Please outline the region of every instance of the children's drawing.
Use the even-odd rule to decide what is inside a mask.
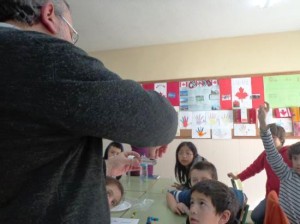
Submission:
[[[220,108],[220,90],[219,85],[217,80],[211,80],[207,79],[209,80],[194,80],[182,82],[180,82],[180,98],[184,97],[187,99],[181,100],[180,101],[180,110],[185,110],[187,107],[189,111],[202,111],[219,110]]]
[[[165,97],[167,97],[167,83],[163,82],[165,83],[155,83],[154,86],[154,90],[160,94],[161,95]]]
[[[212,139],[232,139],[232,136],[231,129],[212,129]]]
[[[249,97],[252,96],[252,90],[251,79],[250,77],[248,78],[235,78],[231,79],[232,91],[232,96],[233,108],[252,108],[252,99]]]
[[[184,111],[180,111],[179,114],[178,119],[179,117],[179,123],[180,129],[191,129],[192,127],[192,112]]]
[[[193,126],[192,133],[192,138],[211,138],[211,130],[206,128],[206,127],[197,126]]]
[[[287,133],[291,133],[293,132],[293,128],[292,119],[290,118],[273,118],[273,122],[277,124],[275,125],[278,125],[284,128]]]
[[[234,136],[256,136],[256,125],[254,124],[234,124]]]

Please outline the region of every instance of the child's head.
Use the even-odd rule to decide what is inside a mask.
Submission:
[[[234,223],[238,208],[238,203],[233,192],[224,184],[218,181],[214,180],[205,180],[198,183],[192,187],[191,192],[191,198],[189,220],[190,224],[200,224],[204,223],[217,224]]]
[[[218,180],[217,171],[214,165],[211,163],[207,161],[201,161],[199,162],[198,162],[191,167],[190,174],[190,178],[191,186],[193,186],[197,183],[207,179],[211,180]]]
[[[107,147],[105,151],[104,158],[104,159],[108,159],[108,158],[119,154],[124,151],[123,145],[121,143],[115,142],[111,142]]]
[[[185,167],[187,167],[192,164],[192,163],[194,159],[197,155],[198,154],[196,146],[191,142],[181,142],[177,148],[176,153],[176,162]]]
[[[118,205],[121,201],[123,197],[124,193],[124,189],[122,185],[117,179],[107,176],[106,179],[106,190],[108,199],[109,207],[112,208]]]
[[[300,142],[297,142],[297,143],[290,145],[288,150],[288,154],[289,158],[292,162],[293,169],[299,174],[300,174]]]
[[[266,127],[270,128],[271,134],[272,134],[274,143],[276,148],[278,149],[282,147],[284,145],[285,141],[285,129],[283,127],[279,126],[274,123],[270,124]]]

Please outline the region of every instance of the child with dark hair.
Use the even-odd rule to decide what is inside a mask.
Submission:
[[[107,176],[106,179],[106,189],[108,201],[110,209],[118,205],[121,201],[124,195],[124,189],[122,185],[117,179]]]
[[[196,146],[191,142],[183,142],[178,145],[178,146],[176,150],[176,157],[175,172],[175,176],[179,184],[174,184],[174,186],[178,189],[190,188],[190,182],[189,178],[190,168],[196,163],[200,161],[205,161],[206,159],[200,156],[198,153]]]
[[[112,142],[106,147],[103,159],[107,160],[110,157],[115,156],[119,154],[124,151],[123,145],[121,143],[117,142]],[[116,180],[117,178],[118,180],[123,176],[116,176]]]
[[[294,144],[290,146],[288,150],[288,154],[292,162],[292,168],[288,167],[286,163],[285,164],[281,155],[276,149],[270,129],[266,124],[266,117],[269,110],[269,105],[266,101],[264,105],[260,106],[258,113],[258,117],[260,124],[260,130],[261,138],[263,142],[267,156],[267,159],[270,165],[280,180],[279,202],[281,207],[286,214],[291,223],[300,223],[300,196],[299,192],[300,186],[300,142]]]
[[[112,142],[106,147],[105,151],[103,159],[104,157],[104,159],[108,159],[109,157],[117,155],[124,151],[123,145],[121,143],[117,142]]]
[[[267,160],[265,151],[263,151],[252,164],[243,171],[237,175],[235,175],[232,173],[228,173],[228,176],[233,179],[239,179],[243,181],[259,173],[263,170],[265,170],[267,175],[266,188],[266,196],[254,209],[251,214],[251,219],[257,224],[263,224],[265,215],[266,203],[266,197],[273,189],[278,195],[279,191],[279,186],[280,182],[279,179],[272,169]],[[292,166],[291,162],[288,157],[287,150],[288,152],[288,146],[283,147],[285,140],[285,131],[283,127],[279,126],[273,123],[266,127],[270,129],[275,146],[278,151],[282,156],[286,164],[291,167]]]
[[[167,203],[170,209],[175,213],[180,215],[181,214],[187,213],[189,210],[190,197],[191,193],[189,188],[185,190],[173,190],[168,192],[166,197]],[[200,161],[202,162],[198,162],[192,166],[190,173],[190,177],[191,183],[192,186],[199,182],[203,181],[204,180],[211,179],[218,180],[217,171],[215,167],[212,163],[205,161]]]
[[[211,224],[233,224],[238,210],[238,202],[233,192],[224,184],[218,181],[214,180],[203,180],[192,187],[191,192],[190,210],[189,217],[187,223],[194,224],[208,223]]]

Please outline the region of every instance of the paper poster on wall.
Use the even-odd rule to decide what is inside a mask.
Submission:
[[[232,129],[233,127],[233,114],[232,110],[221,110],[217,111],[208,111],[206,112],[206,116],[207,126],[208,124],[211,129]]]
[[[200,138],[198,139],[205,138],[203,139],[211,138],[211,130],[209,128],[201,126],[193,125],[192,130],[192,138]]]
[[[258,135],[256,133],[256,125],[254,124],[234,124],[234,136],[254,136]]]
[[[206,80],[200,80],[184,81],[180,82],[180,111],[203,111],[216,110],[220,109],[220,90],[219,85],[217,80],[211,79]]]
[[[264,77],[264,82],[265,96],[266,100],[273,108],[280,107],[286,107],[299,106],[300,98],[300,74],[296,74],[294,75],[288,75],[268,76]]]
[[[220,90],[220,103],[221,109],[228,110],[235,108],[257,108],[264,103],[264,95],[263,76],[255,76],[257,77],[241,78],[227,78],[219,80]]]
[[[232,139],[232,134],[231,129],[214,129],[210,130],[212,131],[212,139]]]
[[[290,118],[273,118],[273,122],[280,126],[284,128],[287,133],[291,133],[293,132],[293,128],[292,119]]]
[[[206,118],[206,111],[195,111],[197,112],[192,112],[192,118],[193,116],[192,125],[192,138],[211,138],[211,134],[209,126],[207,125]]]
[[[142,86],[145,90],[154,90],[167,98],[173,106],[179,106],[179,82],[173,81],[175,82],[159,83],[143,83]]]
[[[161,95],[165,97],[167,97],[167,83],[163,82],[165,83],[154,83],[154,90],[160,94]]]
[[[191,129],[192,127],[192,112],[186,111],[179,111],[178,119],[180,120],[178,122],[180,129]]]

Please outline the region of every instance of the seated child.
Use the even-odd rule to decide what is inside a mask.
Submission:
[[[113,156],[115,156],[119,154],[124,151],[123,145],[121,143],[117,142],[112,142],[106,147],[103,159],[107,160],[109,158]],[[115,178],[119,180],[122,177],[123,176],[118,176]]]
[[[191,192],[190,210],[189,217],[187,221],[188,224],[199,224],[203,223],[216,224],[234,224],[238,208],[238,203],[234,194],[231,189],[224,184],[218,181],[214,180],[203,180],[192,187]]]
[[[261,138],[263,142],[266,152],[268,161],[271,167],[276,174],[280,180],[279,203],[283,210],[286,214],[291,223],[300,223],[300,196],[299,192],[300,186],[300,141],[294,144],[289,146],[288,153],[289,157],[292,161],[292,168],[289,168],[283,160],[281,156],[276,149],[273,140],[272,135],[266,123],[266,117],[269,110],[269,104],[265,102],[265,105],[260,106],[258,113],[258,117],[260,124]]]
[[[190,182],[189,178],[190,172],[191,167],[196,163],[201,161],[205,161],[206,159],[198,154],[198,151],[195,145],[191,142],[183,142],[178,145],[178,146],[176,150],[176,157],[175,172],[175,176],[179,184],[178,183],[174,183],[173,187],[175,187],[179,190],[188,189],[190,188]]]
[[[190,191],[191,190],[188,189],[184,190],[174,190],[167,193],[167,197],[166,197],[169,208],[175,213],[180,215],[183,214],[187,213],[189,211],[188,206],[189,208],[190,198]],[[217,173],[215,166],[211,163],[207,161],[202,161],[197,163],[193,165],[190,172],[190,176],[191,184],[192,186],[201,181],[208,179],[211,179],[218,180]]]
[[[124,193],[124,189],[122,185],[117,179],[107,176],[106,179],[106,189],[108,200],[109,205],[110,209],[118,205],[121,201],[123,197]]]

